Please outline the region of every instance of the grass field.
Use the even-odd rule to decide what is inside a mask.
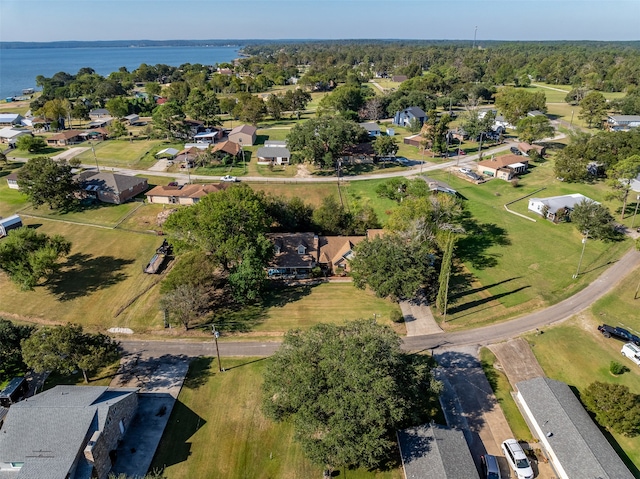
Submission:
[[[124,140],[109,140],[94,144],[95,154],[99,164],[102,166],[110,166],[146,169],[155,163],[155,159],[152,154],[175,143],[166,143],[161,140],[138,140],[134,141]],[[93,152],[89,149],[76,157],[83,163],[87,164],[91,164],[95,163]]]
[[[506,375],[500,370],[495,368],[494,365],[497,359],[493,353],[487,348],[481,348],[480,353],[481,364],[484,372],[491,386],[497,400],[514,435],[517,440],[522,440],[529,441],[533,439],[530,431],[511,394],[513,390]]]
[[[90,329],[103,331],[113,326],[128,327],[140,332],[163,328],[157,304],[158,297],[157,288],[151,289],[148,293],[142,294],[154,285],[159,277],[143,274],[142,270],[152,256],[160,241],[157,237],[89,226],[85,226],[47,220],[26,218],[24,223],[37,228],[38,232],[49,234],[60,234],[72,242],[72,249],[59,275],[47,284],[38,287],[33,291],[21,291],[4,275],[0,275],[0,315],[32,322],[56,323],[77,322]]]
[[[299,446],[294,440],[292,426],[286,423],[275,423],[264,417],[260,409],[262,372],[267,360],[246,358],[242,359],[224,359],[225,373],[217,373],[211,358],[199,358],[192,363],[189,374],[182,389],[155,457],[152,468],[164,468],[168,479],[205,479],[223,477],[227,479],[276,479],[319,478],[322,474],[322,467],[311,464],[304,456]],[[360,479],[399,479],[403,477],[401,469],[396,469],[388,472],[376,473],[365,471],[341,470],[337,478]]]
[[[0,216],[5,217],[15,214],[27,205],[27,200],[25,195],[18,190],[12,189],[9,188],[5,177],[11,173],[11,169],[8,169],[0,171]]]
[[[523,314],[557,302],[571,295],[591,282],[609,265],[618,258],[631,246],[629,240],[612,243],[590,241],[586,247],[579,278],[573,281],[572,276],[576,270],[582,247],[580,233],[570,224],[555,225],[538,217],[537,222],[531,222],[507,212],[502,205],[544,187],[548,188],[534,195],[540,197],[579,192],[599,201],[604,197],[604,185],[595,186],[563,183],[554,180],[551,161],[542,164],[523,177],[518,188],[514,188],[506,181],[492,180],[480,185],[475,185],[443,172],[435,172],[429,175],[447,182],[467,199],[466,203],[475,223],[466,225],[474,233],[458,242],[456,256],[464,262],[451,282],[450,307],[444,328],[449,330],[485,324],[518,314]],[[527,199],[510,206],[516,211],[526,212]]]
[[[55,220],[60,221],[75,222],[84,224],[114,227],[127,216],[143,204],[139,202],[129,202],[118,205],[103,203],[82,207],[82,210],[63,213],[50,209],[45,205],[35,208],[29,205],[20,210],[20,214]]]

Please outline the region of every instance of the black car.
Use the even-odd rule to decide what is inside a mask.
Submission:
[[[517,155],[522,155],[522,153],[517,147],[513,146],[514,147],[510,147],[510,150],[512,154]]]
[[[625,329],[620,327],[613,327],[604,323],[603,325],[598,326],[598,330],[602,333],[605,338],[614,337],[622,340],[626,342],[630,342],[636,344],[634,345],[640,346],[640,337],[637,336]]]

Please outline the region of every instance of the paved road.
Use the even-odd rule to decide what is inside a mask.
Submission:
[[[403,349],[410,351],[422,351],[473,345],[486,345],[518,336],[526,332],[535,330],[565,320],[587,308],[594,302],[608,292],[636,268],[640,266],[640,252],[631,250],[610,267],[597,279],[581,291],[566,300],[544,309],[501,323],[471,330],[449,333],[444,332],[430,335],[407,337],[403,339]],[[160,341],[134,341],[122,340],[122,347],[127,352],[143,352],[148,355],[181,354],[189,356],[212,355],[216,353],[213,342]],[[278,341],[262,342],[234,342],[220,341],[220,352],[221,356],[268,356],[274,353],[280,345]]]

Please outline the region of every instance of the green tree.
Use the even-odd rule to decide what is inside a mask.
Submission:
[[[345,148],[352,146],[365,139],[366,133],[357,123],[338,117],[321,117],[308,120],[303,123],[298,123],[291,129],[287,139],[287,143],[290,150],[300,152],[304,160],[325,166],[333,166]]]
[[[31,153],[36,153],[41,151],[47,148],[47,144],[44,138],[40,136],[24,135],[18,138],[16,142],[16,147],[21,150],[30,152]]]
[[[506,120],[513,125],[516,125],[519,119],[524,117],[529,111],[538,110],[546,113],[546,97],[544,92],[529,92],[525,90],[507,87],[500,90],[496,95],[495,104],[502,113]]]
[[[487,132],[491,130],[495,120],[495,112],[491,110],[487,111],[484,115],[480,116],[480,111],[476,108],[472,108],[463,114],[460,127],[470,136],[468,137],[475,139],[482,133]]]
[[[106,101],[105,107],[113,117],[118,118],[123,118],[129,114],[129,103],[126,98],[120,97],[114,97]]]
[[[203,121],[208,126],[216,126],[221,124],[220,120],[218,116],[221,113],[220,108],[220,102],[215,92],[211,91],[203,91],[199,89],[193,89],[190,93],[184,109],[187,114],[193,119]]]
[[[43,327],[22,342],[22,354],[26,365],[37,372],[52,371],[68,374],[81,369],[86,384],[88,381],[88,374],[115,362],[119,358],[118,345],[112,338],[103,334],[84,333],[82,326],[70,323],[64,326]]]
[[[396,140],[393,136],[382,135],[375,138],[372,145],[375,152],[377,156],[382,157],[395,156],[399,148]]]
[[[117,120],[113,120],[110,125],[107,126],[107,130],[111,138],[119,138],[123,136],[126,136],[128,132],[126,127],[122,121]]]
[[[267,108],[263,99],[257,96],[256,96],[247,93],[238,95],[238,101],[234,108],[233,112],[234,116],[255,126],[263,119],[267,112]]]
[[[441,154],[447,151],[447,142],[446,137],[448,130],[448,125],[452,118],[448,114],[444,114],[438,117],[436,110],[431,110],[428,114],[428,119],[423,129],[423,134],[431,149],[435,153]]]
[[[253,191],[248,185],[240,185],[207,195],[197,204],[189,208],[181,209],[170,215],[163,229],[168,233],[170,241],[180,250],[190,250],[197,249],[207,252],[227,270],[241,260],[242,256],[247,249],[253,247],[262,247],[265,243],[261,241],[271,222],[267,213],[266,202],[263,194]],[[271,250],[262,249],[255,252],[266,262],[270,258]]]
[[[38,111],[37,113],[45,118],[54,120],[61,129],[64,129],[65,119],[69,116],[71,109],[71,105],[67,99],[62,99],[56,98],[46,102]]]
[[[525,142],[530,143],[550,137],[554,135],[555,131],[548,118],[549,117],[537,115],[539,116],[528,116],[518,121],[517,126],[518,137]]]
[[[587,408],[594,413],[599,424],[618,433],[632,437],[637,435],[640,431],[640,396],[630,392],[628,387],[620,384],[605,383],[597,381],[588,386],[581,396],[581,398]]]
[[[32,333],[34,329],[32,326],[23,326],[15,324],[8,320],[0,317],[0,383],[11,378],[17,374],[24,373],[26,366],[23,360],[21,348],[21,341],[28,338]]]
[[[67,211],[77,204],[78,184],[74,180],[70,165],[62,162],[57,162],[47,157],[36,157],[31,159],[18,171],[17,180],[20,189],[28,198],[36,208],[46,203],[52,209]]]
[[[184,121],[186,117],[181,107],[175,102],[166,102],[166,103],[155,108],[152,115],[154,126],[165,135],[167,139],[173,138],[186,138],[188,129]]]
[[[244,303],[259,300],[265,288],[267,280],[266,273],[264,268],[265,264],[263,258],[253,247],[246,250],[242,256],[241,260],[233,269],[229,276],[228,280],[235,300],[240,303]],[[263,245],[262,249],[271,248],[271,243]],[[261,241],[269,242],[266,238]]]
[[[606,99],[602,93],[596,91],[592,91],[585,96],[579,103],[581,110],[578,117],[586,121],[589,128],[593,126],[601,127],[608,110]]]
[[[394,300],[411,299],[431,281],[434,273],[433,260],[433,250],[427,241],[420,244],[414,244],[395,235],[388,234],[382,237],[363,241],[355,247],[355,256],[351,261],[351,272],[355,286],[361,289],[368,287],[372,289],[378,297],[388,297]]]
[[[51,278],[59,269],[59,259],[68,255],[71,248],[71,243],[58,234],[51,237],[27,227],[23,227],[9,232],[8,236],[0,244],[0,269],[6,272],[12,281],[17,284],[24,290],[32,290],[38,284]]]
[[[623,221],[626,210],[626,207],[632,183],[640,174],[640,155],[636,154],[621,160],[608,170],[607,174],[609,178],[609,185],[613,191],[607,196],[622,202],[621,219]]]
[[[341,326],[320,324],[305,332],[297,330],[288,332],[280,349],[271,357],[264,373],[263,398],[263,409],[268,416],[278,421],[289,421],[294,427],[296,439],[301,443],[304,452],[314,462],[332,468],[338,466],[374,469],[388,463],[397,452],[396,429],[427,420],[433,407],[433,400],[441,390],[441,385],[433,379],[426,358],[401,352],[399,336],[389,328],[371,321],[359,320]]]
[[[280,120],[282,115],[282,111],[284,110],[284,103],[281,97],[274,94],[268,96],[266,103],[267,113],[275,120]]]
[[[0,171],[5,167],[8,165],[8,161],[7,157],[5,153],[0,151]]]
[[[573,210],[570,214],[571,221],[576,227],[581,234],[586,234],[591,238],[603,240],[609,240],[615,238],[615,227],[613,219],[608,209],[602,205],[591,200],[586,199],[574,206]]]
[[[149,82],[145,84],[145,91],[148,95],[149,96],[148,100],[153,103],[154,101],[154,96],[159,96],[161,91],[161,87],[159,83],[155,82]]]
[[[318,231],[326,235],[342,235],[351,233],[352,222],[352,218],[341,203],[340,205],[334,196],[328,196],[323,198],[321,206],[314,210],[312,217]]]

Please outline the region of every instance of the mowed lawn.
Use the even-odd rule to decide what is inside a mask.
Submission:
[[[268,359],[223,359],[224,373],[217,372],[217,366],[212,358],[199,358],[191,364],[190,371],[171,415],[168,425],[153,462],[152,468],[165,468],[165,473],[169,479],[205,479],[214,478],[237,479],[290,479],[322,477],[322,466],[311,464],[305,457],[300,447],[294,440],[292,426],[287,423],[274,423],[263,415],[260,408],[262,373]],[[401,468],[386,472],[376,473],[359,470],[340,470],[339,478],[360,479],[399,479],[403,477]]]
[[[22,291],[4,275],[0,273],[0,316],[4,313],[28,321],[47,323],[77,322],[90,329],[103,331],[111,327],[128,327],[139,333],[163,327],[157,304],[158,297],[157,288],[153,286],[159,277],[152,275],[145,275],[142,271],[161,242],[156,236],[46,220],[26,218],[25,223],[48,235],[60,234],[73,243],[71,253],[63,264],[60,274],[47,284],[38,287],[33,291]]]
[[[587,312],[559,326],[544,330],[544,334],[527,336],[533,351],[547,376],[566,383],[582,392],[594,381],[626,385],[633,393],[640,394],[640,370],[633,362],[621,356],[620,351],[623,342],[613,339],[606,339],[596,330],[600,318],[593,315],[594,307],[591,312]],[[608,438],[637,477],[640,473],[640,437],[627,437],[613,432]],[[613,376],[609,371],[610,361],[617,361],[627,366],[630,370],[619,376]],[[605,302],[623,293],[634,293],[625,285],[607,298]],[[637,322],[637,314],[633,321]],[[636,278],[640,275],[636,272]]]
[[[499,180],[492,180],[478,186],[444,172],[434,172],[429,175],[447,182],[467,199],[467,207],[478,226],[469,236],[458,242],[456,256],[464,262],[451,280],[447,322],[442,325],[448,330],[478,326],[516,315],[524,314],[557,302],[568,297],[584,287],[596,278],[632,246],[629,240],[612,243],[590,240],[586,247],[578,280],[571,279],[576,271],[582,248],[581,235],[571,223],[557,225],[539,218],[534,223],[504,210],[504,204],[546,186],[547,189],[534,194],[540,197],[579,192],[599,201],[604,195],[603,187],[562,183],[553,179],[551,161],[522,178],[518,188],[513,188],[509,183]],[[510,208],[524,213],[528,199],[524,199]]]
[[[264,321],[258,324],[254,330],[258,332],[285,332],[291,329],[307,329],[318,323],[334,323],[341,324],[348,321],[364,318],[375,318],[383,324],[393,325],[390,318],[392,311],[399,311],[399,306],[395,303],[375,296],[371,291],[358,289],[351,283],[325,283],[312,287],[288,288],[289,294],[279,296],[280,301],[266,309]],[[403,326],[401,333],[405,334]]]
[[[147,157],[147,153],[154,149],[159,150],[159,147],[165,143],[160,140],[137,140],[133,141],[125,140],[108,140],[94,144],[95,155],[100,166],[128,167],[145,169],[154,164],[155,159]],[[76,157],[84,164],[94,164],[95,162],[93,150],[89,149]],[[88,144],[83,144],[79,146],[91,146]],[[145,161],[140,161],[145,157]]]

